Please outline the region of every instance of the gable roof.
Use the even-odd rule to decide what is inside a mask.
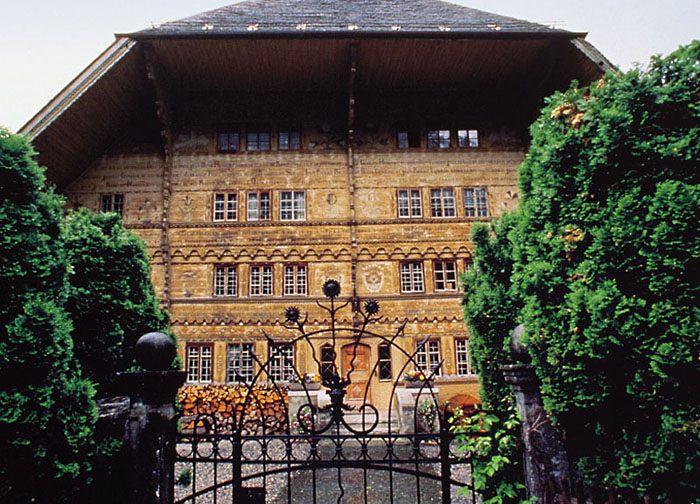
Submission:
[[[249,37],[259,36],[294,35],[302,37],[315,36],[357,36],[362,33],[374,36],[381,34],[399,36],[407,32],[412,36],[422,33],[449,35],[489,35],[501,37],[508,34],[574,37],[585,35],[552,28],[539,24],[499,15],[438,0],[247,0],[179,20],[166,23],[128,35],[132,38],[244,36]]]

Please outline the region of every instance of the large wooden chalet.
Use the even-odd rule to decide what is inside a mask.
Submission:
[[[389,334],[408,319],[400,345],[411,353],[419,341],[430,338],[417,357],[426,370],[442,360],[436,383],[444,400],[458,394],[477,395],[478,382],[471,369],[457,277],[471,265],[470,227],[477,222],[486,222],[518,204],[516,171],[528,147],[528,128],[547,95],[576,79],[583,84],[601,77],[612,65],[579,34],[434,0],[250,0],[134,33],[116,35],[116,41],[24,126],[51,178],[72,206],[121,213],[125,224],[145,239],[152,262],[153,281],[164,305],[172,312],[172,329],[178,335],[189,381],[221,383],[250,378],[257,369],[246,350],[265,356],[268,350],[262,330],[280,342],[290,339],[283,312],[290,304],[309,314],[308,326],[322,328],[328,324],[327,314],[316,306],[324,280],[331,278],[341,281],[341,298],[378,299],[383,319],[372,330]],[[385,397],[405,359],[378,342],[357,347],[354,399],[368,385],[370,399]],[[276,380],[288,378],[291,362],[303,371],[314,371],[308,349],[288,347],[270,370]],[[313,341],[321,360],[333,358],[322,337]],[[350,363],[341,341],[338,367]],[[341,323],[351,326],[357,319],[347,309]],[[367,372],[380,360],[377,373]]]

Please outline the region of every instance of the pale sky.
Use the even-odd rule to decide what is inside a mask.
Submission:
[[[227,0],[126,0],[107,2],[96,0],[0,0],[0,124],[15,132],[36,113],[114,40],[114,32],[128,33],[145,28],[152,23],[171,21],[227,5]],[[587,39],[621,69],[628,70],[637,62],[645,64],[653,54],[668,54],[680,45],[700,38],[700,0],[456,0],[455,3],[503,15],[546,24],[556,23],[556,28],[589,33]]]

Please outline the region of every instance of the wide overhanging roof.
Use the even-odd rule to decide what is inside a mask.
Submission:
[[[248,0],[130,34],[131,38],[193,36],[247,36],[253,33],[270,35],[327,36],[355,36],[359,34],[386,35],[405,33],[453,33],[477,35],[500,34],[544,34],[571,37],[571,33],[534,23],[437,0]]]
[[[582,35],[433,0],[251,0],[132,34],[122,35],[19,131],[28,135],[40,153],[39,162],[48,166],[47,176],[63,190],[119,137],[124,129],[147,113],[155,120],[155,94],[148,79],[142,47],[151,46],[172,93],[232,89],[253,90],[284,87],[299,89],[321,88],[346,90],[350,44],[357,43],[357,72],[355,82],[360,93],[363,89],[504,86],[539,87],[543,89],[566,86],[572,78],[587,83],[614,68]]]

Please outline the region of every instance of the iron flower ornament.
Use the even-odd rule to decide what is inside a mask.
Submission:
[[[288,321],[293,322],[295,322],[299,320],[300,316],[300,312],[299,308],[294,306],[290,306],[285,309],[285,317]]]
[[[364,304],[364,309],[365,313],[371,316],[376,314],[379,312],[380,306],[377,300],[371,299],[367,300]]]
[[[322,290],[325,296],[331,299],[336,298],[340,293],[340,284],[337,280],[331,279],[327,279],[323,285]]]

